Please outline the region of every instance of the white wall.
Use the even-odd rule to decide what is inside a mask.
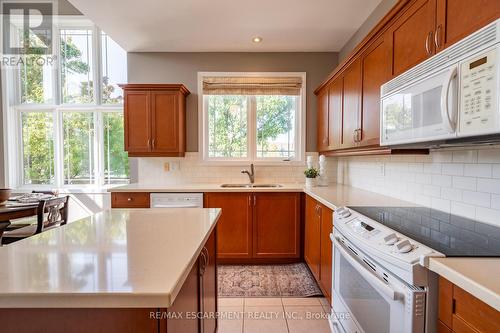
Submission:
[[[500,226],[500,146],[492,148],[485,148],[440,150],[432,151],[430,155],[353,157],[338,159],[338,182],[390,196],[476,220]]]

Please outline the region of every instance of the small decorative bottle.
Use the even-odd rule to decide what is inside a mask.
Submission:
[[[324,155],[320,155],[319,158],[319,175],[318,186],[328,186],[328,178],[326,169],[327,163],[326,158]]]

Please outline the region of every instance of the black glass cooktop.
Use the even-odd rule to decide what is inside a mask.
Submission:
[[[349,208],[378,222],[425,245],[450,257],[457,256],[500,257],[500,227],[495,226],[425,207],[375,207],[351,206]]]

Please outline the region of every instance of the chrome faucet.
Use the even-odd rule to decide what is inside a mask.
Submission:
[[[246,170],[241,170],[241,173],[244,173],[248,175],[251,184],[253,184],[255,180],[254,164],[251,164],[250,167],[250,171]]]

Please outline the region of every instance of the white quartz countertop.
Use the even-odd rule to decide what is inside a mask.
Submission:
[[[112,209],[0,248],[0,307],[42,307],[81,308],[170,307],[220,216],[221,209]]]
[[[159,193],[166,192],[164,193],[187,192],[302,192],[305,184],[299,183],[280,183],[281,187],[264,187],[248,188],[244,187],[234,188],[224,188],[218,183],[194,183],[174,184],[164,185],[146,184],[135,183],[127,185],[121,186],[108,189],[109,192],[154,192]]]
[[[429,262],[429,269],[435,272],[497,310],[500,311],[500,258],[460,258],[431,258]]]

